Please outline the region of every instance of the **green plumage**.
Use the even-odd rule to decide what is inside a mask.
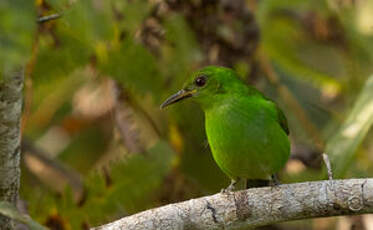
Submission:
[[[196,102],[200,104],[205,113],[205,121],[207,138],[214,158],[219,167],[233,180],[244,179],[268,179],[273,174],[277,172],[285,165],[290,153],[290,145],[287,134],[289,133],[286,118],[276,105],[270,100],[266,98],[256,89],[243,83],[231,69],[221,67],[211,66],[194,73],[184,86],[181,91],[168,99],[162,106],[163,107],[190,96]]]

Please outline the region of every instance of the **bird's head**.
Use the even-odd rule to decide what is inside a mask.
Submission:
[[[193,73],[189,79],[185,83],[182,89],[168,98],[162,103],[161,108],[164,108],[172,104],[187,98],[192,98],[203,107],[214,104],[218,101],[222,99],[220,96],[224,95],[228,93],[233,93],[238,90],[242,89],[244,84],[240,81],[235,72],[229,68],[213,66],[209,66],[204,68]]]

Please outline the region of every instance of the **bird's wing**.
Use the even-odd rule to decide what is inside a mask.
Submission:
[[[287,120],[283,112],[282,111],[273,100],[263,95],[262,94],[262,98],[263,98],[268,102],[269,102],[272,112],[274,110],[277,117],[277,121],[278,121],[280,125],[287,135],[290,133]]]
[[[284,114],[280,108],[276,105],[275,104],[278,116],[278,120],[280,124],[280,125],[287,135],[289,135],[290,131],[289,133],[288,123],[286,118]]]

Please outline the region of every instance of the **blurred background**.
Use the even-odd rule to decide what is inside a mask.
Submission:
[[[87,229],[150,208],[216,193],[230,182],[213,161],[204,132],[204,117],[199,107],[191,102],[184,102],[161,111],[158,106],[166,97],[178,90],[190,73],[199,68],[210,64],[227,66],[236,70],[244,81],[256,87],[279,104],[288,119],[292,146],[292,155],[286,167],[280,174],[280,180],[284,183],[318,180],[327,178],[321,156],[324,151],[329,154],[336,178],[369,177],[373,172],[373,134],[369,129],[373,121],[373,77],[369,78],[373,73],[373,0],[294,0],[290,1],[266,0],[188,0],[42,0],[28,1],[16,0],[11,3],[0,2],[0,29],[12,31],[12,37],[1,37],[0,55],[1,69],[22,62],[27,63],[26,68],[22,130],[22,171],[20,199],[33,219],[51,228],[60,230]],[[269,226],[262,229],[373,229],[373,215],[307,220]],[[48,15],[57,16],[53,21],[41,17]]]

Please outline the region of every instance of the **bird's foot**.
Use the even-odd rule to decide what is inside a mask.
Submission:
[[[280,186],[281,184],[276,174],[272,174],[271,176],[271,180],[269,186],[270,184],[271,190],[272,193],[274,188],[275,189],[278,188],[279,184]]]
[[[276,186],[281,185],[281,183],[276,174],[272,174],[271,177],[270,186]]]
[[[237,185],[238,180],[234,180],[232,179],[230,184],[227,188],[223,189],[222,189],[220,193],[225,194],[232,192],[235,188],[236,183]]]

